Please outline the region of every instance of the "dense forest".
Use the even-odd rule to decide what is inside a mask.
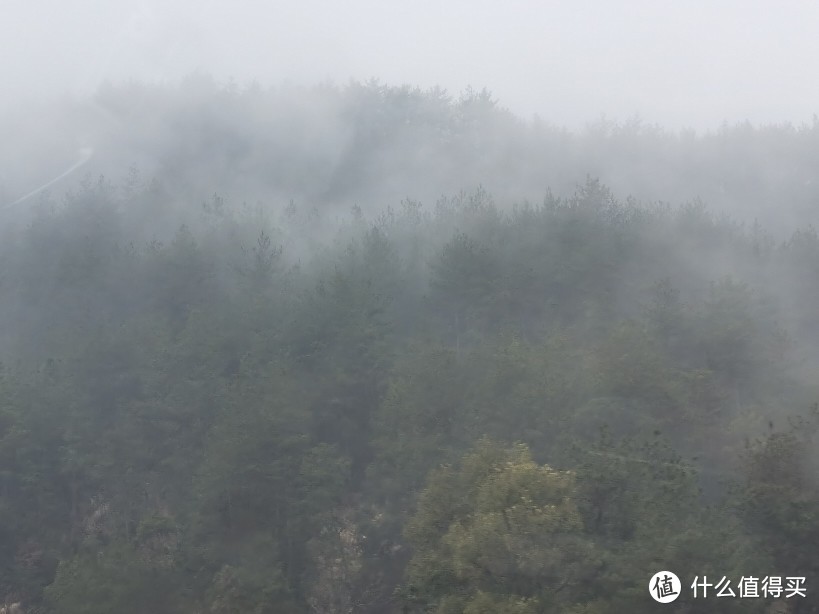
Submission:
[[[726,126],[716,134],[670,134],[634,123],[594,125],[581,135],[516,118],[482,91],[460,97],[372,83],[267,91],[214,86],[196,81],[175,87],[106,86],[93,102],[64,111],[94,142],[91,171],[0,213],[0,599],[22,603],[28,612],[76,614],[277,613],[598,614],[632,612],[819,612],[819,376],[819,237],[811,223],[819,208],[819,128]],[[805,577],[806,596],[773,593],[759,598],[693,598],[692,581],[773,577]],[[673,570],[682,580],[683,595],[672,605],[658,606],[648,592],[649,579],[660,570]],[[7,205],[15,198],[21,173],[6,177],[2,197]],[[53,156],[79,144],[65,130],[54,141]]]

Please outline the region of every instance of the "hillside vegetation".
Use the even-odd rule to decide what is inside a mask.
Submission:
[[[774,599],[690,599],[693,577],[805,576],[808,597],[785,599],[790,612],[819,612],[819,490],[816,437],[819,426],[819,236],[807,222],[784,235],[741,216],[743,193],[733,192],[736,216],[720,215],[699,199],[669,204],[613,190],[583,160],[613,154],[587,147],[550,154],[580,179],[571,193],[516,200],[491,183],[538,167],[533,158],[496,147],[506,136],[473,144],[490,169],[485,187],[473,161],[450,161],[467,188],[421,203],[400,187],[426,181],[426,160],[443,140],[493,134],[492,122],[463,129],[463,109],[432,94],[369,86],[379,102],[351,105],[360,151],[328,179],[305,161],[327,153],[307,141],[302,152],[236,154],[257,195],[273,189],[270,204],[246,204],[231,195],[239,177],[223,166],[231,188],[208,190],[218,177],[196,161],[214,153],[193,137],[212,134],[213,124],[163,136],[178,147],[171,168],[115,182],[89,177],[61,198],[45,198],[5,212],[0,247],[0,593],[36,611],[70,614],[205,613],[576,613],[655,612],[646,586],[655,571],[672,570],[684,581],[678,612],[767,612]],[[442,108],[396,136],[407,100]],[[727,151],[768,143],[765,130],[722,133]],[[705,151],[710,137],[664,137],[681,151]],[[284,128],[237,117],[259,137],[273,139]],[[693,162],[717,176],[734,162],[696,157]],[[186,176],[212,194],[205,200],[183,188]],[[778,135],[815,139],[816,127],[800,132],[783,127]],[[481,95],[491,117],[517,121]],[[806,184],[801,181],[781,196],[783,209]],[[215,150],[254,140],[215,138]],[[637,138],[633,158],[654,150]],[[393,192],[387,194],[393,169],[403,169]],[[404,158],[382,157],[397,142]],[[664,179],[654,176],[651,188],[661,193]]]

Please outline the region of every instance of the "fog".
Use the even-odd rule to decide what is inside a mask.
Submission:
[[[655,569],[673,570],[682,580],[678,612],[819,613],[819,455],[819,118],[816,114],[819,10],[809,3],[720,2],[415,3],[399,7],[375,2],[29,2],[5,0],[0,28],[0,523],[0,611],[51,614],[291,613],[296,614],[650,613],[656,611],[647,583]],[[711,579],[786,576],[792,592],[739,600],[698,599],[688,588],[706,573]],[[808,595],[792,591],[801,577]]]
[[[377,78],[394,85],[439,86],[457,94],[467,86],[488,87],[512,110],[526,119],[535,114],[556,125],[577,129],[603,115],[621,121],[637,115],[645,122],[670,128],[716,129],[721,123],[749,120],[754,123],[811,122],[819,92],[814,75],[819,61],[819,9],[813,3],[728,0],[716,3],[699,0],[683,3],[639,0],[625,4],[585,0],[578,2],[417,2],[405,5],[357,0],[343,4],[314,0],[296,3],[243,0],[229,4],[209,0],[192,5],[179,0],[119,2],[80,0],[73,2],[4,0],[0,36],[2,54],[3,106],[25,104],[45,96],[90,95],[103,80],[155,82],[175,81],[197,70],[244,85],[255,79],[265,85],[291,81],[299,85]]]

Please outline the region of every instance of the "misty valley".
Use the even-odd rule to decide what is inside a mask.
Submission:
[[[0,612],[83,614],[421,614],[559,614],[819,612],[819,119],[808,126],[725,124],[713,133],[673,132],[638,121],[599,121],[575,132],[515,116],[484,90],[453,96],[442,90],[352,82],[344,86],[236,87],[196,75],[173,85],[105,84],[95,96],[0,118],[8,143],[0,158]],[[649,580],[663,569],[680,576],[679,600],[661,607],[650,597]],[[699,597],[691,585],[729,581],[736,598]],[[753,578],[759,597],[739,598]]]

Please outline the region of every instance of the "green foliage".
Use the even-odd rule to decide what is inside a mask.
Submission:
[[[566,603],[589,568],[590,545],[582,539],[582,523],[574,499],[574,475],[534,463],[526,446],[520,444],[509,452],[483,438],[473,451],[465,456],[457,469],[447,467],[434,471],[420,496],[417,511],[407,524],[406,535],[415,552],[408,568],[409,584],[405,591],[409,601],[435,607],[438,612],[483,612],[494,606],[509,612],[542,612],[549,604]]]
[[[58,611],[68,614],[84,612],[91,614],[117,612],[129,613],[154,612],[158,614],[176,612],[181,605],[177,592],[181,588],[176,574],[166,569],[158,569],[142,559],[138,551],[126,544],[114,542],[96,552],[90,551],[62,561],[59,566],[54,581],[45,592],[47,602]]]
[[[807,576],[812,579],[819,579],[819,569],[812,545],[819,539],[819,515],[816,510],[819,503],[819,485],[816,480],[816,441],[819,430],[819,410],[815,404],[808,416],[795,419],[788,430],[772,432],[749,445],[745,452],[744,479],[735,491],[735,504],[750,530],[764,545],[778,568]]]
[[[0,303],[0,561],[0,595],[53,612],[385,612],[410,611],[592,614],[653,611],[644,585],[655,569],[673,569],[682,577],[816,572],[812,545],[818,541],[813,418],[780,427],[816,396],[815,231],[801,231],[775,249],[756,226],[749,234],[696,203],[678,209],[619,202],[602,182],[588,177],[572,196],[504,209],[483,189],[441,199],[433,209],[410,200],[370,221],[361,206],[335,230],[318,206],[328,195],[287,207],[278,229],[262,207],[237,209],[217,196],[191,219],[162,218],[167,193],[131,182],[122,195],[107,184],[89,185],[4,244]],[[394,139],[421,138],[413,126],[450,147],[454,166],[493,141],[479,126],[509,120],[485,92],[460,99],[369,84],[345,93],[352,151],[304,164],[304,150],[287,151],[264,171],[292,184],[324,183],[347,195],[395,163],[424,166],[424,160],[378,158]],[[683,603],[696,612],[767,607],[766,603]],[[160,215],[156,239],[139,234],[139,215]],[[182,121],[180,131],[195,140],[199,129]],[[278,126],[304,137],[306,126]],[[243,157],[235,143],[227,157]],[[625,127],[610,138],[627,139]]]
[[[272,614],[286,608],[290,611],[297,612],[298,608],[289,592],[287,583],[281,571],[269,561],[251,559],[248,563],[240,567],[225,565],[214,575],[212,583],[205,595],[205,600],[208,604],[208,611],[217,614]]]

